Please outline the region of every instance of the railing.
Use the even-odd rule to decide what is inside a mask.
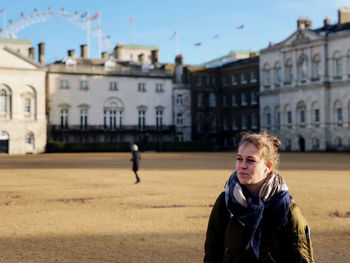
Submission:
[[[51,128],[51,131],[67,131],[65,132],[72,131],[106,131],[106,132],[110,131],[131,132],[129,131],[148,132],[168,132],[176,130],[174,125],[164,125],[160,127],[153,125],[146,125],[142,127],[139,127],[139,125],[124,125],[120,127],[110,127],[102,125],[89,125],[85,126],[75,125],[70,125],[67,127],[62,127],[59,125],[52,125],[48,127]]]

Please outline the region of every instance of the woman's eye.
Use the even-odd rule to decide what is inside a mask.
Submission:
[[[237,161],[242,161],[243,159],[239,157],[237,157]]]
[[[248,162],[253,163],[256,161],[254,160],[248,160]]]

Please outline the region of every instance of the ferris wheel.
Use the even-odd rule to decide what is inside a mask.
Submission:
[[[90,17],[88,11],[82,14],[78,14],[78,11],[72,14],[68,13],[63,7],[60,11],[51,10],[53,9],[49,8],[45,11],[39,11],[35,8],[33,13],[28,15],[21,13],[21,18],[16,21],[9,20],[9,24],[6,28],[6,24],[4,22],[4,28],[0,32],[0,37],[5,38],[17,38],[17,33],[22,30],[34,24],[41,23],[45,22],[53,18],[58,17],[62,18],[68,22],[74,24],[82,29],[87,31],[87,42],[88,48],[90,43],[90,35],[98,39],[98,47],[99,55],[102,51],[102,49],[108,50],[110,52],[112,51],[112,47],[110,41],[110,36],[103,35],[101,28],[101,16],[100,12],[95,13],[94,15]],[[96,26],[91,22],[96,19],[98,19],[98,25]]]

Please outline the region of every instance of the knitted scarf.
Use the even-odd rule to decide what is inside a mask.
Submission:
[[[260,190],[258,198],[251,196],[245,188],[239,183],[236,170],[230,177],[226,183],[225,188],[225,199],[226,205],[232,217],[237,217],[240,221],[244,223],[243,232],[243,246],[245,254],[252,255],[258,262],[259,258],[259,251],[261,235],[261,228],[262,222],[269,222],[264,225],[264,231],[274,234],[278,232],[282,226],[286,224],[288,220],[287,216],[288,214],[291,197],[288,192],[288,188],[283,179],[277,172],[273,171],[268,175]]]

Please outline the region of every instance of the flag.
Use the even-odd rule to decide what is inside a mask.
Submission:
[[[244,24],[241,25],[236,27],[238,29],[243,29],[244,28]]]
[[[200,42],[198,42],[193,45],[195,46],[201,46],[202,43]]]
[[[6,10],[3,8],[1,10],[0,8],[0,13],[2,13]]]
[[[134,17],[130,17],[128,20],[129,23],[132,23],[134,21]]]
[[[93,20],[99,17],[99,12],[95,13],[90,19],[91,20]]]
[[[219,39],[220,35],[218,34],[217,34],[213,36],[213,39]]]
[[[84,12],[81,16],[81,18],[83,18],[87,16],[88,14],[87,10],[86,12]]]
[[[171,41],[178,33],[176,29],[170,38]]]

